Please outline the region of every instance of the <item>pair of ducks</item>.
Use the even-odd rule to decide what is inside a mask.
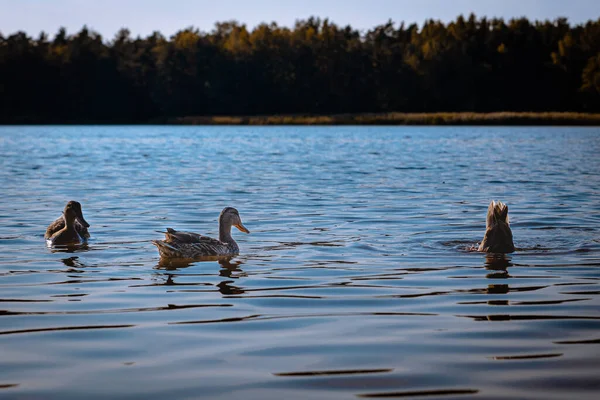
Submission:
[[[231,235],[231,228],[234,226],[242,232],[250,233],[248,229],[244,226],[237,210],[231,207],[225,207],[219,217],[219,240],[195,233],[178,231],[168,227],[165,233],[166,239],[162,241],[157,240],[152,242],[158,249],[161,257],[170,258],[196,258],[208,256],[231,256],[239,254],[239,247]],[[83,243],[90,237],[88,229],[90,225],[84,219],[80,202],[70,200],[65,207],[63,215],[52,223],[47,229],[45,237],[49,246],[71,246]]]
[[[248,229],[243,225],[238,211],[231,207],[226,207],[219,215],[219,240],[191,232],[177,231],[171,228],[167,228],[165,240],[151,241],[158,249],[160,256],[166,258],[196,258],[210,256],[231,256],[239,254],[239,247],[231,235],[231,229],[234,225],[239,231],[250,233]],[[45,237],[49,245],[71,245],[83,243],[90,236],[87,228],[91,226],[84,220],[80,202],[70,201],[65,207],[62,217],[54,221],[47,229]],[[477,250],[481,252],[496,253],[510,253],[515,251],[508,215],[508,207],[500,201],[496,202],[492,201],[488,208],[486,220],[486,230],[483,240]]]

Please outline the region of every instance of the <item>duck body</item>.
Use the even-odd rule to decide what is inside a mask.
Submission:
[[[177,231],[171,228],[167,228],[167,232],[165,232],[166,239],[162,241],[152,241],[158,248],[159,252],[162,257],[173,258],[198,258],[206,256],[231,256],[239,254],[239,247],[235,241],[229,242],[223,242],[217,239],[191,232]]]
[[[63,218],[59,216],[53,223],[49,225],[45,234],[45,239],[49,239],[56,233],[65,228],[65,223]],[[77,232],[81,238],[87,239],[91,238],[89,232],[86,226],[82,225],[77,219],[74,223],[74,227]]]
[[[57,232],[56,232],[49,238],[47,240],[48,245],[53,246],[68,246],[77,245],[85,243],[85,239],[81,237],[75,229],[70,229],[66,227]]]
[[[509,223],[508,212],[508,207],[500,201],[496,202],[492,201],[489,206],[486,219],[486,231],[483,239],[477,251],[491,253],[511,253],[515,251],[512,233]]]
[[[80,235],[75,226],[75,222],[78,217],[77,212],[70,206],[68,204],[63,213],[63,227],[46,238],[49,246],[71,246],[81,244],[85,242],[85,239]]]
[[[177,231],[169,227],[165,233],[165,240],[157,240],[152,242],[158,249],[160,256],[166,258],[184,258],[195,259],[208,256],[233,256],[239,254],[239,247],[231,235],[231,227],[234,226],[243,232],[249,233],[248,229],[242,224],[241,219],[238,212],[235,208],[227,207],[221,213],[219,217],[219,239],[217,239],[191,232]]]
[[[82,239],[87,239],[91,237],[87,228],[90,226],[84,218],[82,212],[80,203],[76,201],[69,201],[65,209],[68,207],[73,209],[76,215],[74,223],[74,228]],[[48,240],[54,235],[66,227],[64,216],[58,218],[48,226],[45,235],[45,239]]]

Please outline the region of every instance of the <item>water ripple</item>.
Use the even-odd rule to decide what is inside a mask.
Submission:
[[[2,201],[0,205],[0,346],[1,394],[16,398],[193,398],[238,399],[261,398],[317,399],[376,398],[597,398],[600,312],[600,211],[598,204],[600,131],[596,128],[410,127],[253,127],[89,126],[19,127],[0,127]],[[218,213],[226,205],[236,206],[252,235],[234,234],[242,251],[239,257],[198,260],[160,260],[152,242],[168,227],[218,236]],[[72,198],[81,202],[92,236],[84,248],[48,249],[43,240],[45,228]],[[484,236],[486,207],[493,198],[508,203],[517,252],[506,256],[486,255],[473,251]]]

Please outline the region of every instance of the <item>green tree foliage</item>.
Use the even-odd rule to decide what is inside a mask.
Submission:
[[[430,19],[421,26],[386,23],[365,32],[316,18],[298,21],[292,29],[273,24],[262,24],[252,29],[233,21],[219,23],[208,34],[190,26],[167,39],[157,32],[145,38],[132,38],[128,29],[123,29],[108,41],[86,27],[71,36],[61,28],[51,40],[44,32],[34,39],[22,32],[0,37],[0,122],[143,122],[168,117],[199,115],[321,114],[400,111],[407,112],[470,111],[600,111],[600,19],[572,27],[566,20],[532,22],[524,18],[511,20],[477,18],[471,14],[446,24]]]

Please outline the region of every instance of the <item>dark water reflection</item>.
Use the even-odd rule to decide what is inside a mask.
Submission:
[[[519,398],[596,398],[600,390],[600,274],[599,129],[567,128],[356,128],[47,127],[0,127],[2,201],[0,211],[0,397],[13,398],[300,398]],[[236,235],[243,254],[234,258],[198,260],[160,260],[150,240],[162,237],[154,231],[170,227],[216,235],[218,212],[226,205],[237,206],[252,235]],[[80,200],[93,237],[84,248],[46,249],[43,232],[70,199]],[[503,257],[469,251],[484,235],[486,206],[492,198],[508,203],[517,252]]]

